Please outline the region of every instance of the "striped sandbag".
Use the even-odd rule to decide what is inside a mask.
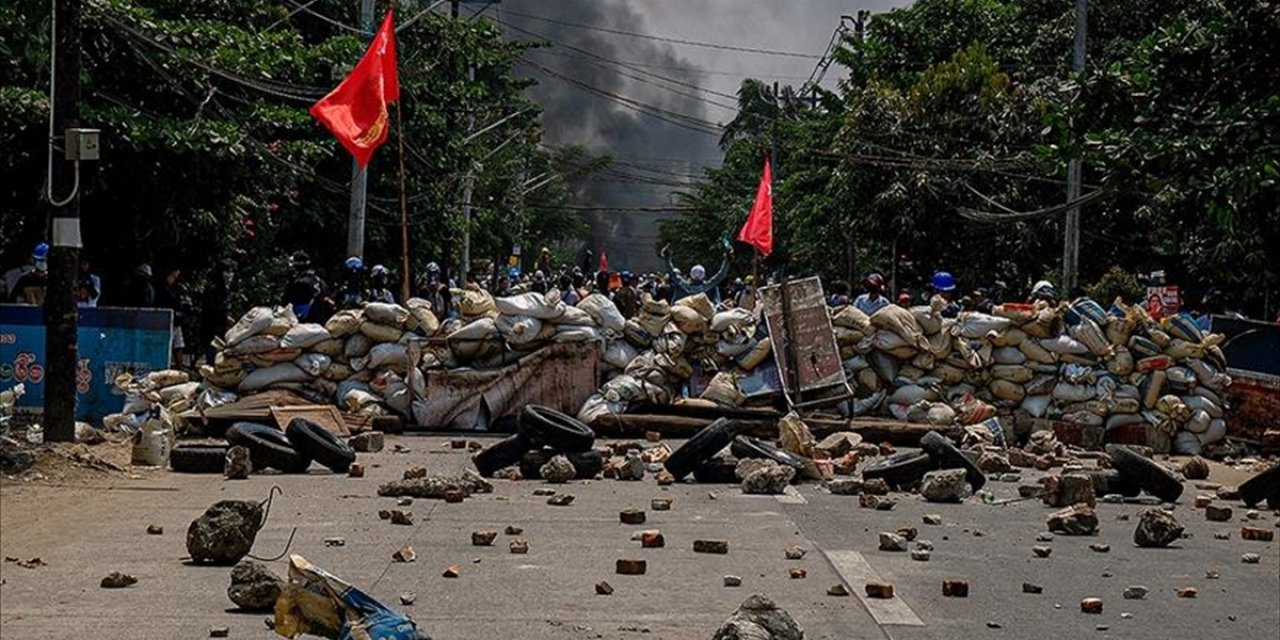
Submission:
[[[1094,300],[1087,298],[1083,298],[1072,304],[1072,309],[1083,316],[1087,317],[1100,327],[1105,326],[1109,320],[1107,312]]]
[[[1167,331],[1175,337],[1189,342],[1199,344],[1203,339],[1203,334],[1196,322],[1188,314],[1179,314],[1167,319]]]

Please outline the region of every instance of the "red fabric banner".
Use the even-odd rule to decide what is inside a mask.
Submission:
[[[398,100],[399,90],[393,12],[389,10],[381,26],[375,35],[367,51],[348,76],[331,92],[312,106],[310,112],[322,125],[326,127],[353,156],[361,168],[366,167],[374,151],[386,141],[390,127],[387,105]]]

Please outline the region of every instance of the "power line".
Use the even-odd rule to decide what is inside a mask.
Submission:
[[[688,98],[710,105],[736,112],[739,107],[735,104],[727,104],[719,102],[691,93],[665,86],[653,80],[638,75],[634,75],[611,68],[599,61],[587,60],[588,62],[617,74],[670,92]],[[699,87],[695,85],[685,85],[705,93],[733,98],[733,96],[712,90]]]
[[[820,59],[823,57],[813,54],[737,46],[703,42],[620,30],[603,27],[570,22],[513,11],[509,9],[504,9],[504,14],[570,27],[669,43],[706,48],[758,54],[810,59]]]
[[[610,62],[623,66],[678,71],[684,71],[701,74],[745,78],[792,79],[806,80],[809,76],[745,73],[686,66],[653,64],[628,60],[607,59]],[[590,58],[583,56],[576,56],[553,50],[534,50],[540,53],[578,60],[585,60]],[[602,55],[600,59],[606,59]]]

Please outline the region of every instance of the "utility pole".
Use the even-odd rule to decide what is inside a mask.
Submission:
[[[52,220],[52,245],[49,256],[49,273],[44,304],[46,371],[44,405],[45,435],[49,441],[69,442],[74,441],[78,354],[78,312],[75,297],[81,241],[79,230],[79,150],[73,151],[66,132],[79,126],[78,102],[80,98],[81,50],[80,42],[81,0],[59,0],[54,3],[52,30],[54,67],[51,82],[51,121],[49,147],[49,184],[46,191]],[[60,149],[65,150],[62,157],[54,157]]]
[[[1067,210],[1064,227],[1063,279],[1063,295],[1069,296],[1077,285],[1078,275],[1080,231],[1080,207],[1074,206]],[[1086,52],[1088,0],[1076,0],[1075,31],[1073,63],[1073,70],[1078,74],[1083,72]],[[1077,157],[1069,160],[1067,170],[1067,199],[1069,203],[1080,198],[1082,174],[1081,160]]]
[[[352,159],[352,179],[348,226],[347,255],[363,258],[365,231],[366,202],[368,170],[360,167],[358,162]],[[361,0],[360,21],[361,29],[366,33],[367,39],[371,41],[374,28],[374,0]]]
[[[463,179],[462,207],[463,219],[462,274],[464,280],[471,272],[471,236],[472,202],[474,187],[473,163],[468,157],[467,164],[467,169]],[[456,22],[460,17],[460,0],[451,0],[451,16]],[[474,124],[474,112],[468,107],[466,132],[469,136]],[[474,65],[468,65],[468,82],[474,83],[475,72]]]

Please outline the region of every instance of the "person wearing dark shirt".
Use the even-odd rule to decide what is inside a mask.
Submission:
[[[325,284],[311,267],[311,263],[306,253],[299,251],[290,258],[290,265],[294,272],[293,278],[285,288],[284,303],[290,305],[299,321],[313,321],[312,305],[327,294]]]
[[[173,363],[176,368],[185,366],[184,358],[186,349],[185,338],[185,327],[191,304],[189,299],[181,282],[181,269],[174,267],[167,271],[163,282],[156,292],[156,307],[171,309],[173,313],[172,346]]]
[[[137,266],[134,272],[127,282],[123,294],[121,302],[125,307],[148,308],[155,307],[156,301],[156,294],[152,282],[152,270],[150,265],[145,263]]]
[[[671,260],[671,254],[669,246],[663,247],[661,255],[665,260],[674,299],[679,300],[683,298],[701,293],[706,293],[713,303],[718,304],[720,300],[718,286],[723,279],[727,276],[732,263],[733,253],[732,244],[726,239],[721,240],[724,253],[721,266],[713,276],[707,279],[705,268],[701,265],[696,265],[690,269],[690,279],[683,278]]]
[[[631,272],[625,271],[621,273],[622,286],[614,292],[613,300],[615,305],[624,318],[631,319],[639,313],[640,303],[640,294],[635,285],[635,277]]]

